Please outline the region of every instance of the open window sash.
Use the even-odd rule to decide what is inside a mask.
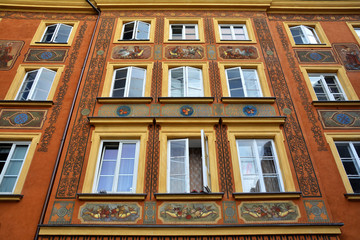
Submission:
[[[206,136],[203,129],[202,131],[201,129],[201,138],[202,162],[202,166],[203,184],[203,188],[208,187],[210,188],[211,184],[210,171],[209,156],[208,141]]]
[[[112,88],[111,89],[111,97],[144,97],[145,87],[146,69],[139,68],[135,67],[124,67],[126,68],[121,68],[114,71]]]
[[[174,97],[203,97],[203,89],[202,70],[195,68],[185,66],[187,67],[181,67],[175,68],[170,70],[169,79],[170,84],[169,85],[169,96]]]
[[[47,26],[44,34],[42,38],[41,42],[54,43],[67,43],[70,36],[70,34],[73,28],[72,26],[64,24],[56,24],[48,26]]]
[[[150,24],[148,23],[143,22],[139,21],[132,21],[134,22],[129,22],[124,24],[123,26],[121,40],[147,40],[149,39],[150,29]]]

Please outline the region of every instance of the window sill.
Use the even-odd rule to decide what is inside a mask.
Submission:
[[[144,201],[147,195],[148,194],[134,193],[125,194],[115,193],[78,193],[77,196],[79,200],[127,200],[140,201]]]
[[[211,103],[214,101],[214,97],[159,97],[158,99],[160,103]]]
[[[292,46],[295,47],[307,47],[305,48],[314,47],[322,47],[320,48],[328,47],[332,47],[328,44],[323,43],[319,44],[296,44]]]
[[[224,103],[274,103],[276,99],[275,97],[222,97],[221,100]]]
[[[243,43],[249,44],[250,43],[257,43],[255,42],[257,41],[248,39],[246,40],[234,40],[230,39],[232,40],[218,40],[217,43],[225,43],[227,44],[232,43],[236,44]]]
[[[25,101],[11,100],[0,100],[0,106],[27,106],[44,107],[50,107],[55,103],[52,101],[35,101],[29,100]]]
[[[63,43],[47,42],[36,42],[29,45],[34,46],[71,46],[71,44],[67,43]]]
[[[135,40],[118,40],[115,42],[113,43],[151,43],[154,41],[150,41],[149,39],[147,40],[145,40],[141,39],[143,40],[139,40],[133,39]]]
[[[153,99],[152,97],[127,97],[121,98],[103,97],[98,97],[97,100],[98,103],[151,103]]]
[[[360,193],[351,193],[349,194],[344,194],[344,195],[347,199],[348,200],[355,200],[359,201],[360,199]]]
[[[272,199],[299,199],[301,196],[301,192],[275,192],[265,193],[261,192],[259,193],[233,193],[233,197],[237,200],[245,200]]]
[[[345,106],[360,106],[360,100],[351,100],[349,101],[314,101],[311,103],[315,106],[340,106],[338,107]]]
[[[20,201],[23,197],[23,195],[19,194],[0,194],[0,201]]]
[[[223,197],[224,193],[223,192],[219,192],[217,193],[154,193],[155,199],[158,200],[162,200],[166,201],[167,200],[221,200]]]

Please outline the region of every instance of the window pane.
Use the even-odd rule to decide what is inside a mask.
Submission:
[[[185,183],[185,176],[177,176],[176,178],[174,177],[170,177],[170,193],[184,193],[186,192]]]
[[[197,39],[196,36],[196,30],[195,26],[185,26],[185,39],[191,40],[193,39]]]
[[[185,86],[184,85],[183,72],[183,68],[180,68],[176,69],[171,69],[170,73],[171,79],[171,87],[170,85],[171,91],[170,96],[173,97],[183,97],[184,95],[184,90]]]
[[[350,181],[350,183],[355,194],[356,193],[360,193],[360,178],[353,178],[349,179]]]
[[[12,192],[14,188],[17,178],[18,177],[12,177],[4,176],[0,185],[0,192]]]
[[[122,146],[121,158],[135,158],[136,150],[136,143],[123,143]]]
[[[132,22],[124,24],[124,30],[122,39],[125,40],[129,40],[133,39],[133,35],[135,24],[135,22]]]
[[[260,97],[262,96],[261,91],[259,87],[259,81],[257,75],[256,69],[242,69],[245,82],[247,94],[247,97]]]
[[[6,160],[11,149],[12,145],[11,143],[1,143],[0,146],[0,161],[4,161]]]
[[[260,186],[260,182],[258,176],[253,176],[251,177],[247,177],[242,179],[243,191],[244,192],[259,192],[261,191]]]
[[[54,42],[61,43],[67,43],[69,37],[72,30],[72,26],[69,26],[64,24],[60,24],[59,27],[57,34],[55,38]]]
[[[119,175],[118,179],[118,183],[117,192],[131,192],[133,191],[132,187],[133,181],[133,176]]]
[[[100,176],[100,177],[98,185],[97,192],[103,191],[112,192],[112,188],[113,182],[114,177],[112,176]]]
[[[123,68],[125,69],[119,69],[115,71],[115,75],[114,84],[113,88],[112,97],[125,97],[124,94],[125,92],[126,80],[128,72],[128,68]]]
[[[280,192],[279,182],[277,177],[264,177],[264,180],[266,192]]]
[[[51,42],[51,40],[55,31],[57,25],[56,24],[54,25],[48,26],[46,29],[46,31],[41,41],[42,42]]]
[[[183,37],[182,38],[183,25],[171,25],[172,32],[171,39],[182,39]]]
[[[295,27],[291,27],[290,30],[292,34],[294,40],[296,44],[303,44],[307,43],[307,41],[305,36],[302,30],[301,26],[297,26]]]
[[[132,67],[132,72],[129,92],[128,97],[143,97],[144,85],[146,70],[145,69],[133,68]]]
[[[133,176],[134,170],[134,165],[135,159],[121,159],[120,172],[119,170],[120,175],[123,174],[131,174],[129,175]]]
[[[170,144],[170,157],[181,157],[185,156],[186,152],[186,142],[184,141],[171,141]]]
[[[337,150],[339,154],[340,158],[353,158],[353,155],[352,155],[349,143],[336,143]]]
[[[136,39],[143,40],[148,40],[149,38],[150,24],[139,21],[138,23],[136,35]]]
[[[29,96],[30,91],[33,85],[38,72],[40,71],[38,70],[33,70],[35,71],[28,72],[25,77],[24,81],[17,97],[16,100],[27,100]]]
[[[116,161],[105,161],[105,159],[102,163],[102,165],[100,175],[111,175],[113,176],[115,171],[116,165]]]
[[[35,87],[33,95],[31,98],[33,100],[46,100],[50,91],[52,84],[56,74],[56,72],[45,68],[42,68],[42,71],[37,74],[40,74],[38,81]]]
[[[17,161],[11,160],[9,163],[9,164],[6,170],[5,175],[16,175],[16,177],[19,173],[23,163],[23,161]]]

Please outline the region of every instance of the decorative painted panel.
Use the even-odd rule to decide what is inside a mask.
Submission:
[[[177,224],[181,223],[183,224],[204,223],[217,223],[221,216],[221,210],[219,206],[215,203],[211,202],[196,202],[188,203],[177,202],[173,203],[164,203],[159,206],[159,219],[164,223],[170,223]]]
[[[112,49],[111,58],[114,59],[149,59],[151,56],[151,47],[149,46],[117,46]]]
[[[330,50],[294,50],[299,63],[337,63],[337,62],[332,51]]]
[[[325,129],[334,128],[356,129],[360,128],[360,111],[358,110],[344,110],[340,111],[328,110],[318,110],[319,116],[320,114],[320,119]]]
[[[164,52],[165,50],[165,58],[170,59],[203,59],[204,57],[204,48],[200,46],[193,46],[185,45],[183,46],[166,46]]]
[[[299,207],[290,201],[280,201],[278,202],[242,202],[239,207],[239,214],[241,218],[246,222],[296,222],[300,217]]]
[[[216,48],[215,45],[208,45],[207,48],[208,59],[211,60],[216,60],[217,58]]]
[[[232,46],[223,46],[219,47],[219,54],[221,58],[226,59],[258,59],[259,57],[258,51],[256,47],[252,46],[234,45]]]
[[[4,40],[0,40],[0,70],[7,70],[11,69],[16,60],[19,55],[24,43],[23,41]]]
[[[67,57],[68,51],[67,49],[29,49],[28,53],[26,53],[26,56],[24,62],[64,62],[66,57]]]
[[[74,209],[75,202],[71,201],[55,201],[53,205],[53,206],[49,221],[48,223],[51,224],[67,224],[71,223],[73,213]]]
[[[144,207],[144,224],[156,224],[156,202],[152,202],[146,201]]]
[[[327,212],[324,202],[325,201],[319,200],[304,200],[304,203],[308,219],[309,222],[328,222],[330,221]]]
[[[238,222],[237,219],[236,202],[234,201],[223,201],[223,213],[224,223],[233,223],[233,224]]]
[[[81,221],[87,223],[91,222],[102,223],[136,223],[141,217],[141,208],[138,204],[134,203],[126,203],[122,202],[120,203],[87,203],[81,206],[79,212],[79,217]]]
[[[25,111],[27,110],[13,109],[4,109],[0,111],[0,128],[22,128],[22,129],[26,128],[31,129],[41,129],[45,120],[45,115],[46,117],[47,110],[31,110]]]
[[[337,43],[339,44],[334,44],[333,46],[336,50],[337,53],[343,64],[348,71],[355,70],[359,71],[360,69],[360,53],[358,45],[350,43]]]

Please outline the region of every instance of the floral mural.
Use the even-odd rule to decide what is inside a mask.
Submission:
[[[200,59],[204,58],[204,49],[200,46],[170,46],[172,47],[167,47],[165,48],[165,52],[166,58],[171,59]]]
[[[250,46],[221,46],[219,49],[220,57],[224,59],[258,59],[259,57],[256,47]]]
[[[13,65],[20,53],[20,51],[25,42],[21,41],[14,41],[4,40],[0,40],[0,70],[7,70],[11,69]]]
[[[150,58],[151,54],[151,47],[149,46],[117,46],[112,49],[112,56],[111,54],[112,59],[146,59]]]

